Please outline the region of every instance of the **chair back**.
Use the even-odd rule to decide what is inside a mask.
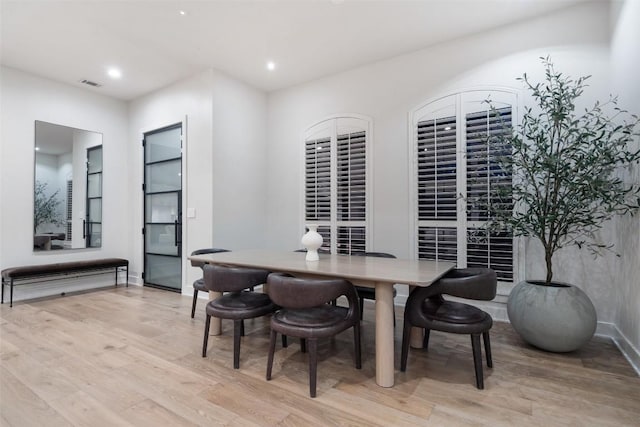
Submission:
[[[213,264],[206,264],[203,266],[205,287],[210,291],[219,292],[239,292],[245,289],[265,283],[270,272],[266,270],[251,268],[225,266]]]
[[[452,270],[431,285],[426,287],[419,287],[414,289],[409,296],[406,303],[405,312],[420,311],[423,303],[427,298],[431,298],[445,294],[457,297],[474,300],[491,300],[495,298],[497,287],[497,277],[494,270],[487,268],[465,268]]]
[[[350,255],[357,256],[368,256],[372,257],[389,258],[396,258],[396,256],[392,254],[383,252],[357,252]]]
[[[200,249],[194,250],[191,254],[191,256],[215,253],[225,252],[229,252],[229,250],[218,248],[203,248],[205,249]],[[198,267],[202,268],[205,263],[201,261],[199,261],[191,260],[191,266],[196,267]]]
[[[440,293],[462,298],[474,300],[492,300],[495,298],[497,289],[497,276],[494,270],[487,268],[464,268],[462,269],[456,269],[452,270],[439,280],[437,281],[436,286]]]
[[[350,309],[358,306],[357,294],[352,283],[343,279],[316,279],[298,278],[282,273],[271,273],[267,280],[269,296],[274,303],[284,308],[298,309],[315,307],[323,305],[336,299],[341,296],[346,296],[349,302]]]

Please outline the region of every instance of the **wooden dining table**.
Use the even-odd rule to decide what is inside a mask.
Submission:
[[[393,289],[394,283],[422,287],[428,286],[455,266],[452,262],[371,257],[325,254],[320,254],[319,261],[306,261],[304,252],[268,250],[240,250],[229,252],[195,255],[188,259],[213,264],[259,268],[275,272],[284,272],[300,277],[335,277],[347,279],[355,285],[375,288],[375,329],[376,383],[383,387],[393,387],[395,373],[394,362],[394,310]],[[212,319],[210,334],[215,335],[221,334],[220,319]],[[210,292],[210,298],[216,298],[221,294]]]

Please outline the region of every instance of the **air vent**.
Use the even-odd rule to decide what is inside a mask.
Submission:
[[[79,82],[90,86],[97,87],[101,87],[102,85],[98,83],[86,79],[82,80]]]

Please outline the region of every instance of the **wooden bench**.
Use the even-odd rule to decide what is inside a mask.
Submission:
[[[45,281],[44,279],[50,276],[65,276],[54,280],[67,278],[71,275],[75,275],[75,277],[80,277],[79,273],[92,272],[99,274],[105,270],[110,269],[114,269],[115,273],[115,285],[118,286],[118,272],[125,270],[127,279],[126,282],[127,288],[129,275],[128,269],[129,261],[125,259],[117,258],[105,258],[107,259],[87,260],[50,264],[13,267],[2,270],[1,274],[2,278],[1,303],[4,303],[4,296],[5,286],[10,286],[10,307],[12,307],[14,286],[29,283],[37,283]]]

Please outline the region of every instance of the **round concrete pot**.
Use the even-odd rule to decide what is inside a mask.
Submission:
[[[553,352],[570,352],[578,349],[588,342],[595,332],[597,323],[596,311],[588,296],[576,286],[560,283],[545,285],[543,281],[524,281],[516,285],[510,294],[507,304],[508,317],[514,329],[528,343],[541,349]]]

